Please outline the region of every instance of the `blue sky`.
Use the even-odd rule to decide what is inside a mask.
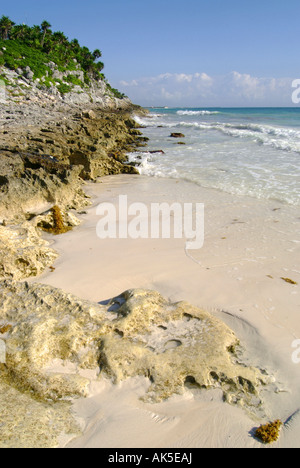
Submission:
[[[300,78],[299,55],[299,34],[300,0],[123,0],[98,1],[94,0],[54,0],[50,1],[38,0],[15,0],[2,6],[0,13],[10,16],[16,23],[39,24],[45,19],[52,23],[52,30],[62,30],[70,39],[75,38],[91,49],[99,48],[103,52],[104,72],[111,84],[127,94],[136,102],[142,105],[207,106],[254,105],[291,105],[291,80]]]

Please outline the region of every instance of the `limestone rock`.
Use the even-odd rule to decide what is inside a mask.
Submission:
[[[261,384],[266,378],[258,369],[247,366],[237,360],[234,352],[239,343],[236,335],[222,322],[206,312],[192,306],[186,302],[170,303],[155,291],[139,290],[129,290],[110,301],[98,304],[83,300],[47,285],[22,283],[5,280],[0,283],[0,337],[2,344],[2,365],[0,362],[0,447],[56,447],[62,434],[71,436],[79,435],[79,430],[72,417],[70,405],[67,400],[71,397],[87,395],[90,382],[86,369],[98,370],[99,376],[110,377],[116,382],[135,376],[147,376],[152,384],[144,398],[150,402],[158,402],[176,393],[183,393],[186,387],[203,388],[221,388],[227,402],[243,405],[252,410],[260,405],[259,391]]]
[[[240,365],[235,358],[235,350],[239,342],[233,331],[212,315],[185,302],[173,304],[166,301],[158,292],[141,290],[130,290],[112,301],[118,316],[114,333],[105,337],[102,349],[104,356],[100,362],[104,362],[108,373],[117,381],[136,375],[147,375],[153,382],[146,399],[159,402],[175,393],[182,393],[186,386],[192,385],[198,388],[221,388],[228,402],[252,406],[257,404],[258,390],[262,376],[258,370]]]
[[[10,220],[27,213],[41,213],[56,204],[65,209],[86,207],[87,200],[82,188],[83,180],[94,180],[105,175],[124,173],[138,173],[136,169],[123,163],[127,160],[125,153],[135,148],[139,143],[141,136],[134,134],[134,122],[129,113],[105,113],[94,108],[84,110],[90,118],[85,118],[75,109],[64,108],[50,113],[39,106],[21,110],[13,108],[6,111],[4,127],[1,135],[0,154],[0,219]],[[116,152],[122,153],[125,161],[117,160],[112,156]]]
[[[57,257],[57,253],[53,249],[49,248],[49,243],[42,239],[38,230],[28,222],[25,222],[22,227],[16,228],[0,226],[0,279],[8,278],[12,278],[16,280],[20,280],[31,276],[35,276],[42,273],[46,267],[51,266]]]
[[[45,402],[38,401],[34,399],[28,394],[19,392],[17,389],[0,380],[0,399],[1,403],[0,408],[0,448],[55,448],[59,446],[59,437],[65,436],[69,439],[80,435],[81,432],[72,415],[70,409],[70,403],[63,401],[55,403],[49,401]],[[0,371],[0,378],[1,380],[1,369]]]
[[[1,67],[1,73],[6,81],[6,87],[8,91],[9,100],[18,103],[27,102],[31,104],[35,102],[44,102],[49,103],[55,95],[55,103],[67,103],[73,105],[78,105],[92,103],[96,104],[103,109],[128,109],[132,104],[128,98],[117,99],[110,90],[110,89],[103,80],[96,80],[91,76],[88,86],[84,81],[84,71],[79,68],[76,70],[66,70],[63,72],[59,71],[59,67],[52,61],[45,65],[50,69],[45,71],[45,76],[34,79],[34,73],[28,65],[23,71],[20,67],[15,71],[5,67]],[[66,84],[71,91],[65,94],[60,92],[59,88],[61,83]],[[70,75],[76,77],[80,82],[80,86],[72,84],[68,79]],[[47,79],[49,76],[49,71],[51,71],[51,83]]]
[[[257,405],[259,389],[263,377],[259,370],[238,363],[234,353],[239,341],[234,333],[222,322],[206,312],[183,302],[171,304],[156,292],[144,290],[129,290],[105,305],[101,305],[81,300],[60,290],[44,285],[5,281],[0,284],[0,324],[12,325],[5,336],[6,346],[6,380],[21,390],[31,389],[38,398],[57,400],[74,395],[86,395],[89,382],[76,371],[66,374],[47,372],[47,368],[54,359],[72,363],[78,369],[94,369],[100,367],[101,375],[109,376],[116,382],[135,376],[146,376],[153,382],[145,399],[152,401],[161,401],[176,393],[182,393],[187,385],[192,384],[199,387],[220,388],[229,402],[250,406]]]
[[[34,74],[29,66],[28,65],[25,69],[25,76],[28,80],[32,81],[30,80],[33,80]]]
[[[82,186],[79,176],[82,170],[82,167],[70,167],[36,155],[25,154],[21,155],[7,152],[6,154],[0,154],[0,166],[2,170],[2,175],[0,178],[0,219],[5,220],[24,219],[29,214],[38,214],[49,209],[56,204],[60,206],[64,209],[76,209],[85,206],[89,203],[87,197],[83,191]]]
[[[96,117],[96,115],[94,111],[92,110],[87,110],[89,111],[84,111],[83,114],[84,117],[90,119],[95,119]]]

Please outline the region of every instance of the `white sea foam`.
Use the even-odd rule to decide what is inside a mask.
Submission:
[[[148,151],[132,153],[129,158],[131,162],[135,162],[140,173],[144,175],[159,177],[170,177],[188,180],[206,187],[212,187],[226,192],[266,199],[275,199],[300,206],[300,180],[299,165],[300,143],[300,114],[298,127],[294,119],[289,127],[285,119],[282,124],[276,113],[270,117],[261,117],[257,111],[253,115],[246,113],[223,112],[218,115],[203,114],[201,110],[180,111],[176,109],[136,119],[138,123],[145,127],[143,131],[144,135],[150,138]],[[178,141],[170,137],[170,131],[175,128],[179,132],[184,134],[185,138],[181,140],[186,145],[177,145]],[[165,154],[148,152],[162,150]]]
[[[296,131],[291,129],[283,129],[270,126],[266,126],[250,124],[232,124],[216,122],[211,124],[203,122],[202,123],[196,122],[186,122],[182,121],[175,126],[180,127],[189,127],[208,131],[212,130],[220,132],[227,136],[238,138],[246,138],[251,140],[256,143],[270,146],[280,150],[300,153],[300,131]],[[166,126],[172,126],[172,124],[166,124]]]
[[[218,111],[198,110],[200,111],[184,110],[179,110],[178,112],[177,110],[177,115],[181,115],[184,116],[184,115],[191,116],[195,116],[200,115],[198,116],[205,115],[212,115],[221,113]]]
[[[138,116],[135,117],[136,122],[143,127],[160,127],[171,128],[180,127],[193,128],[208,131],[217,131],[222,133],[227,136],[237,138],[246,138],[251,140],[255,143],[270,146],[276,149],[293,152],[300,153],[300,131],[286,128],[286,129],[269,125],[249,124],[235,124],[218,122],[200,122],[194,121],[190,122],[184,121],[177,122],[168,120],[162,114],[153,114],[149,117],[142,118]],[[177,111],[177,115],[200,115],[199,112],[209,112],[207,111]],[[182,114],[185,112],[190,112],[190,114]]]

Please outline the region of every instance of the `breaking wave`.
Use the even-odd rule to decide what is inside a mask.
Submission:
[[[136,166],[141,174],[158,177],[169,177],[188,180],[206,187],[210,187],[227,192],[267,199],[274,199],[295,205],[300,205],[300,180],[299,165],[300,143],[300,111],[276,109],[237,109],[228,109],[219,111],[195,109],[181,109],[177,108],[151,112],[148,116],[136,116],[136,122],[143,128],[142,133],[149,138],[148,151],[144,150],[129,154],[129,161]],[[170,137],[173,132],[185,135],[180,141]]]
[[[292,129],[272,126],[249,123],[244,124],[220,122],[186,121],[172,121],[165,118],[167,117],[160,114],[154,114],[149,117],[143,117],[135,116],[136,122],[142,127],[188,128],[206,131],[217,131],[229,137],[238,138],[242,138],[250,140],[255,143],[272,147],[279,150],[284,151],[300,153],[300,131]],[[176,114],[181,116],[188,115],[200,115],[199,112],[210,112],[208,111],[177,111]]]
[[[220,112],[218,111],[198,110],[200,111],[184,110],[179,110],[178,112],[177,110],[177,115],[181,115],[184,116],[184,115],[188,116],[207,115],[211,115],[220,114]]]
[[[246,138],[251,140],[256,143],[273,147],[273,148],[285,151],[300,153],[300,131],[256,124],[235,124],[215,122],[216,123],[181,122],[176,126],[181,127],[193,127],[201,130],[212,131],[217,131],[222,133],[227,136],[238,138]]]

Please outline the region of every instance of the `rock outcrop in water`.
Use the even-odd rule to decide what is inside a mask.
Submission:
[[[90,380],[82,374],[83,369],[98,369],[101,376],[108,377],[117,382],[136,376],[148,377],[151,384],[144,400],[157,402],[166,399],[175,393],[182,393],[186,387],[203,388],[220,388],[228,402],[254,408],[260,404],[259,389],[264,378],[258,369],[247,367],[239,362],[234,352],[239,343],[235,334],[222,322],[206,312],[183,302],[174,304],[167,301],[156,292],[145,290],[130,290],[103,305],[81,300],[60,290],[44,285],[5,281],[0,284],[0,338],[6,349],[5,361],[0,371],[0,419],[1,423],[0,446],[27,446],[30,437],[30,446],[57,446],[57,438],[61,432],[77,435],[78,429],[70,414],[68,398],[88,395]],[[66,368],[66,372],[54,370],[50,365],[54,362],[60,362]],[[42,419],[41,426],[32,424],[39,413]]]

